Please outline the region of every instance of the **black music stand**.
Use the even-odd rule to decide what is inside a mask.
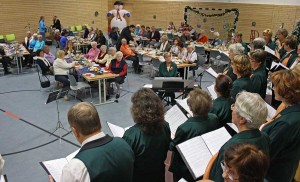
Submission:
[[[46,104],[50,103],[54,101],[56,102],[57,110],[58,121],[57,122],[56,128],[52,133],[52,134],[56,132],[58,129],[62,129],[66,131],[67,132],[68,132],[63,126],[63,125],[60,120],[59,110],[58,105],[59,99],[60,99],[67,95],[69,90],[68,88],[62,88],[62,89],[55,91],[51,92],[48,97],[48,98],[45,104]]]
[[[166,81],[162,83],[162,88],[164,91],[164,95],[163,93],[162,99],[166,101],[168,103],[165,105],[168,105],[172,104],[172,99],[175,99],[175,95],[175,91],[180,90],[184,90],[184,82],[182,81]],[[170,100],[166,97],[171,97],[171,102]],[[173,96],[174,98],[172,98]]]

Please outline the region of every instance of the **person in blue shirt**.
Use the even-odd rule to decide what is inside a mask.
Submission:
[[[64,49],[66,47],[66,43],[68,39],[67,40],[66,34],[67,33],[63,32],[62,31],[60,40],[61,48],[62,49]]]
[[[137,24],[135,29],[134,32],[135,35],[139,35],[140,29],[141,28],[140,24]]]
[[[30,42],[28,47],[29,51],[32,51],[34,49],[35,45],[38,40],[37,34],[35,33],[34,32],[32,40]]]
[[[44,16],[41,16],[39,22],[39,34],[42,35],[43,41],[47,40],[46,39],[45,35],[46,31],[46,28],[44,20]]]
[[[214,46],[218,46],[222,44],[222,40],[220,39],[219,38],[220,35],[219,32],[214,32],[214,38],[211,42],[211,45]]]
[[[33,52],[35,52],[40,49],[42,50],[43,49],[45,45],[45,41],[43,39],[42,35],[38,35],[38,40],[37,40],[35,45],[33,49]]]

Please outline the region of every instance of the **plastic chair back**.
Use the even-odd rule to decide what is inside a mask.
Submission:
[[[17,38],[15,38],[15,34],[10,34],[6,35],[6,40],[9,41],[13,41]]]
[[[82,25],[77,25],[76,28],[77,31],[82,31]]]
[[[152,64],[155,69],[159,70],[159,67],[161,63],[159,59],[157,58],[153,58],[152,60]]]
[[[71,26],[70,29],[72,32],[76,31],[75,26]]]
[[[68,74],[68,76],[70,83],[71,88],[74,87],[76,87],[72,89],[75,89],[77,87],[77,83],[75,77],[72,75]]]
[[[204,55],[205,54],[205,50],[203,46],[195,46],[195,51],[197,54]]]
[[[0,35],[0,39],[4,39],[4,36],[2,35]]]

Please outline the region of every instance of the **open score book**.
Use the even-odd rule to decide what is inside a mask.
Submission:
[[[70,160],[74,158],[79,151],[81,149],[79,149],[69,155],[65,158],[56,159],[47,161],[40,162],[41,166],[44,168],[48,175],[51,175],[55,181],[56,182],[60,182],[62,174],[63,167],[70,162]]]
[[[222,128],[209,132],[200,136],[195,137],[180,144],[176,146],[176,147],[185,163],[189,170],[195,180],[203,175],[205,171],[206,167],[210,160],[213,155],[217,153],[220,149],[231,137],[231,136],[223,126]]]

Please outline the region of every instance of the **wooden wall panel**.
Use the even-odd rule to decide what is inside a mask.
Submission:
[[[124,8],[131,12],[131,18],[129,19],[129,23],[134,24],[144,24],[147,26],[155,25],[157,27],[166,28],[169,21],[173,21],[177,27],[183,20],[184,7],[187,6],[207,8],[218,8],[225,9],[238,8],[240,11],[240,15],[237,30],[244,33],[244,41],[248,42],[250,37],[250,33],[252,29],[259,31],[261,36],[263,30],[270,27],[275,33],[283,22],[285,27],[290,33],[294,28],[296,20],[300,18],[300,6],[274,5],[250,4],[224,3],[200,2],[180,2],[176,1],[138,0],[123,0],[124,4]],[[199,18],[200,23],[206,30],[212,24],[206,25],[202,22],[203,18]],[[114,8],[113,7],[114,0],[109,0],[108,5],[108,9]],[[252,22],[256,21],[256,26],[252,28]],[[207,30],[208,35],[211,36],[213,35]],[[156,19],[153,19],[153,15],[156,15]],[[222,33],[223,29],[219,31]]]
[[[64,27],[70,26],[71,25],[88,24],[92,26],[97,27],[107,32],[107,20],[106,16],[108,9],[108,2],[105,0],[62,0],[55,0],[51,1],[45,0],[1,0],[0,23],[1,21],[0,34],[4,34],[15,33],[18,40],[23,41],[23,39],[27,30],[25,27],[29,22],[31,26],[31,31],[37,31],[39,18],[42,14],[45,18],[46,26],[52,25],[52,19],[53,15],[57,15],[61,22]],[[94,12],[96,11],[100,12],[98,17],[94,17]],[[94,21],[94,24],[91,22]]]

